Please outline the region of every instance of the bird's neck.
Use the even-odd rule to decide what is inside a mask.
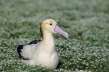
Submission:
[[[43,36],[42,43],[44,47],[43,48],[48,51],[53,51],[54,49],[54,43],[55,45],[54,40],[54,38],[52,34],[53,33],[47,32],[43,32]]]
[[[48,32],[43,32],[43,41],[52,41],[50,42],[54,41],[54,37],[53,37],[52,33]]]

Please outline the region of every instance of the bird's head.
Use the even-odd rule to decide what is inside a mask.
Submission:
[[[41,25],[41,31],[44,32],[55,33],[60,34],[67,38],[68,37],[68,33],[63,30],[58,26],[56,21],[52,19],[47,19],[43,21]]]

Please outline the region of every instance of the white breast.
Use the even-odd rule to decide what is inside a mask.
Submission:
[[[32,55],[32,56],[31,60],[27,61],[23,61],[26,63],[32,65],[39,65],[50,68],[56,68],[58,64],[58,56],[54,46],[54,43],[55,45],[54,40],[52,34],[48,34],[50,33],[46,34],[45,38],[41,41],[39,45],[36,49],[34,53],[33,55],[33,53],[28,55]],[[34,52],[35,47],[32,47],[33,49]],[[25,50],[27,53],[29,50],[28,51]]]
[[[35,62],[37,65],[46,66],[50,68],[56,68],[56,67],[58,63],[58,56],[56,52],[52,53],[54,54],[50,54],[43,52],[41,53],[36,57]]]
[[[56,50],[55,51],[54,44],[52,44],[52,42],[49,43],[49,42],[45,43],[44,44],[42,43],[42,45],[41,46],[39,46],[38,50],[37,50],[36,55],[35,54],[33,60],[35,61],[35,64],[37,64],[37,65],[46,66],[50,68],[56,68],[57,65],[58,63],[58,56]],[[49,44],[49,45],[48,44]],[[42,50],[43,49],[43,50]]]

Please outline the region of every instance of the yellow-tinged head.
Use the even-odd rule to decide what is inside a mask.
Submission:
[[[68,33],[64,31],[58,26],[56,21],[52,19],[47,19],[43,21],[41,25],[41,32],[44,32],[48,33],[46,32],[51,33],[57,33],[62,35],[66,37],[68,37]]]
[[[55,21],[52,19],[47,19],[43,21],[41,25],[41,31],[44,32],[44,31],[52,33],[54,32],[53,28],[54,30],[56,23],[57,25],[56,21]]]

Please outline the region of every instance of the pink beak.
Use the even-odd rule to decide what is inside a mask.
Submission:
[[[63,35],[64,37],[68,38],[68,33],[63,30],[57,25],[56,24],[54,31],[59,34]]]

